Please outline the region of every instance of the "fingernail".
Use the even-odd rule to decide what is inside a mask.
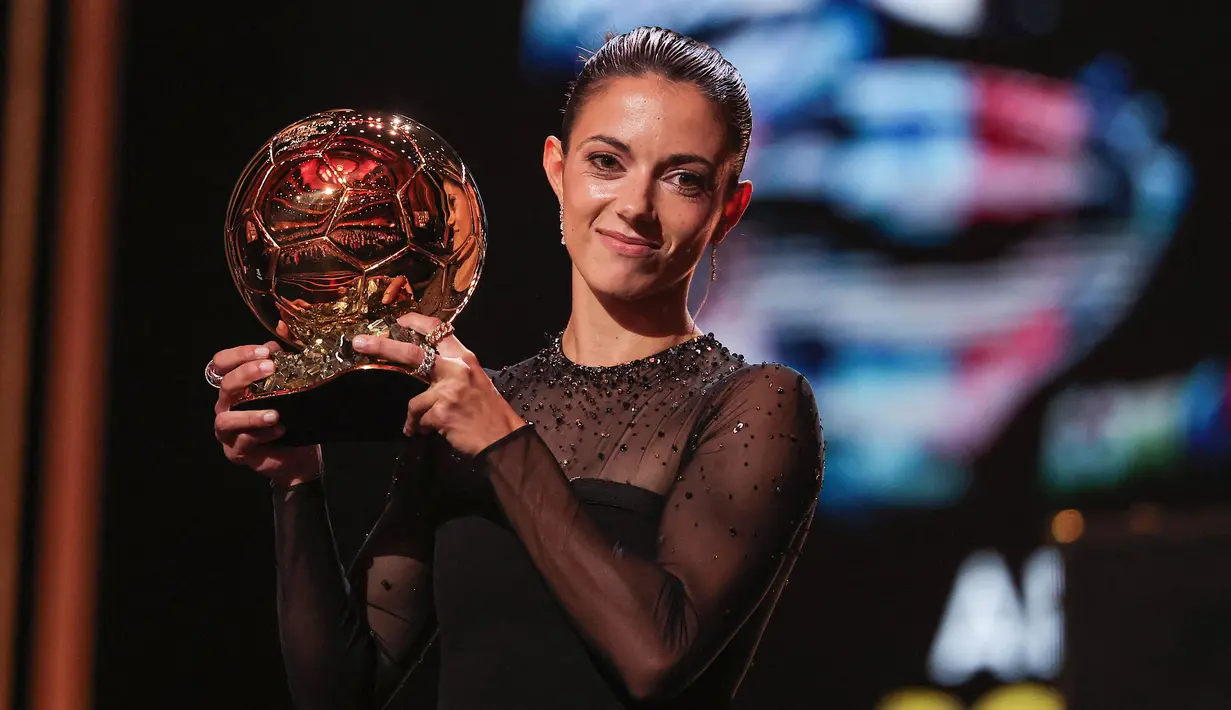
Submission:
[[[274,363],[271,361],[262,361],[259,367],[261,371],[267,373],[271,373],[274,371],[275,367]]]
[[[365,336],[359,336],[354,338],[353,344],[356,349],[365,349],[369,344],[369,339]]]
[[[277,421],[278,415],[276,411],[267,411],[262,416],[263,420],[268,423],[273,423]]]
[[[270,352],[267,347],[259,347],[255,349],[255,353],[256,357],[263,358],[268,356]]]

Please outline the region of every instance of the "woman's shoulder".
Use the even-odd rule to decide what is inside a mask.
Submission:
[[[797,397],[815,401],[815,396],[811,384],[802,372],[786,364],[769,361],[759,362],[743,361],[741,364],[731,369],[713,382],[710,389],[716,392],[732,389],[746,391],[750,394],[760,394]]]
[[[495,386],[506,398],[511,397],[529,387],[535,382],[541,383],[552,380],[543,352],[538,352],[525,359],[511,363],[495,369],[484,367],[485,371]]]
[[[486,374],[498,385],[516,380],[522,380],[534,374],[542,369],[542,357],[539,352],[530,357],[520,361],[505,365],[497,369],[485,368]]]
[[[811,384],[805,375],[794,367],[778,362],[743,362],[705,389],[706,407],[710,415],[705,419],[724,421],[733,415],[746,416],[760,415],[778,421],[777,426],[798,430],[821,430],[821,416],[817,399]]]
[[[772,462],[789,465],[794,479],[807,485],[799,489],[802,496],[814,500],[823,477],[825,453],[824,432],[816,397],[806,376],[794,367],[778,362],[744,362],[712,385],[694,434],[707,445],[709,455],[742,457],[746,460],[752,451],[765,465],[759,469],[767,475],[782,475]]]
[[[723,380],[743,381],[749,379],[760,378],[770,380],[777,379],[783,382],[806,383],[807,379],[803,373],[789,365],[771,361],[756,362],[744,360]]]

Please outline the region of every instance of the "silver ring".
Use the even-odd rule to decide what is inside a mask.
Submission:
[[[430,345],[424,345],[422,348],[424,355],[423,359],[419,365],[412,371],[412,374],[424,380],[430,381],[437,354],[435,348]]]
[[[215,388],[220,389],[224,377],[218,373],[215,367],[213,360],[211,359],[207,364],[204,371],[205,378],[208,384]]]

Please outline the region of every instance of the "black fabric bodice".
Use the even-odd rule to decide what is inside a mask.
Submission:
[[[436,611],[439,625],[440,663],[439,690],[440,708],[592,708],[602,710],[630,707],[633,703],[618,688],[558,606],[517,537],[506,526],[485,516],[456,517],[437,528],[434,564]],[[574,491],[613,547],[653,559],[657,526],[663,503],[661,496],[630,485],[593,479],[574,480]]]
[[[449,710],[535,708],[728,708],[805,534],[821,480],[823,450],[814,398],[802,375],[779,365],[749,365],[708,335],[627,365],[594,369],[565,359],[557,342],[531,359],[493,374],[496,387],[529,424],[472,458],[461,457],[435,435],[408,439],[383,513],[345,577],[336,559],[321,480],[275,494],[280,625],[291,690],[299,707],[438,707]],[[644,654],[672,659],[648,693],[632,680]]]

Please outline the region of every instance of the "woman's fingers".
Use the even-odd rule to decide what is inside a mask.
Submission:
[[[294,337],[285,321],[279,320],[275,327],[275,331],[278,337],[289,343],[292,343],[300,347],[304,345],[298,338]]]
[[[285,433],[285,428],[280,425],[276,425],[268,429],[251,431],[242,433],[237,436],[236,447],[243,447],[250,451],[253,446],[267,444],[273,442],[282,437]]]
[[[399,292],[406,288],[408,283],[407,277],[400,275],[390,280],[382,296],[382,304],[389,304],[395,302],[400,296]]]
[[[271,360],[265,359],[245,362],[229,372],[223,377],[215,409],[216,413],[228,410],[250,385],[272,374],[275,370],[275,363]]]
[[[434,317],[412,312],[399,317],[397,321],[399,325],[413,330],[425,336],[430,334],[435,329],[442,324],[442,321]],[[454,335],[450,335],[438,341],[435,346],[439,354],[449,357],[460,358],[466,353],[466,349]]]
[[[249,361],[267,358],[275,351],[279,350],[277,343],[272,341],[261,345],[246,345],[223,350],[215,354],[213,358],[214,368],[219,375],[225,375],[244,363]]]
[[[285,429],[279,422],[278,412],[271,410],[256,411],[224,411],[215,417],[215,436],[224,446],[226,455],[232,460],[238,462],[255,453],[257,447],[277,440],[285,434]]]
[[[270,429],[279,423],[279,414],[273,410],[256,410],[252,411],[224,411],[215,416],[215,430],[223,435],[232,435],[255,430]]]
[[[388,337],[366,336],[358,336],[353,341],[353,346],[359,352],[390,361],[407,365],[412,368],[417,367],[424,359],[424,349],[414,344],[395,340]]]
[[[221,384],[221,390],[233,396],[239,394],[250,385],[266,377],[274,372],[276,366],[272,360],[263,359],[246,362],[240,365],[225,375]]]
[[[223,376],[219,386],[219,392],[215,407],[215,413],[228,410],[240,394],[251,384],[271,374],[274,370],[274,363],[267,358],[281,349],[276,342],[271,341],[263,345],[247,345],[221,351],[215,355],[213,360],[215,370]]]
[[[424,431],[422,418],[432,407],[436,400],[436,392],[430,388],[428,390],[411,399],[408,404],[408,414],[403,433],[408,437]]]
[[[271,430],[239,434],[231,445],[226,447],[226,453],[229,459],[236,463],[257,463],[255,457],[267,455],[268,451],[262,447],[281,437],[285,432],[283,427],[275,426]]]

